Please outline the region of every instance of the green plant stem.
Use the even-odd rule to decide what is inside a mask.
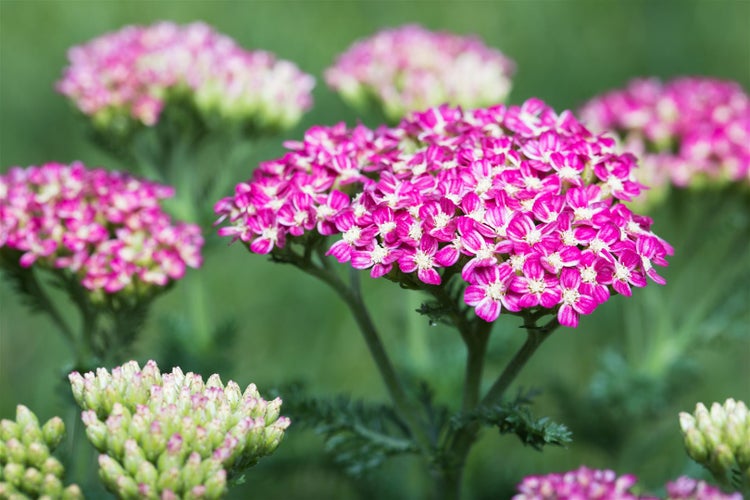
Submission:
[[[33,267],[27,270],[23,270],[23,274],[26,282],[25,291],[36,299],[44,311],[58,328],[60,332],[69,343],[74,350],[75,350],[78,343],[72,330],[63,317],[57,309],[54,304],[37,278]]]
[[[356,269],[351,270],[351,285],[347,286],[327,264],[327,257],[319,255],[322,262],[321,266],[316,266],[310,259],[294,255],[292,262],[303,271],[329,285],[341,298],[348,306],[365,340],[366,344],[397,411],[409,426],[416,443],[425,455],[429,456],[434,444],[426,431],[424,424],[419,416],[419,411],[409,398],[388,356],[376,327],[362,298]]]
[[[556,329],[559,325],[556,317],[553,318],[543,326],[537,326],[535,319],[526,317],[524,323],[524,327],[527,331],[527,338],[525,342],[493,384],[481,402],[481,406],[491,406],[500,402],[507,389],[517,376],[518,374],[538,348]]]

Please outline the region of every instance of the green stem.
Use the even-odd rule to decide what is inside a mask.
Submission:
[[[550,336],[559,325],[556,317],[552,318],[548,323],[540,327],[536,325],[536,321],[532,318],[525,317],[524,326],[527,331],[527,338],[525,342],[503,371],[484,397],[481,402],[481,406],[491,406],[500,402],[506,390],[515,379],[519,373],[544,340]]]
[[[75,336],[72,330],[63,317],[57,309],[52,301],[37,278],[33,267],[28,269],[28,272],[23,273],[25,277],[26,285],[25,289],[30,295],[34,296],[38,304],[42,307],[44,311],[58,328],[61,333],[69,343],[74,350],[77,344]]]
[[[351,269],[351,286],[347,286],[332,269],[323,264],[316,266],[309,258],[305,259],[296,254],[289,254],[290,261],[300,269],[310,275],[322,281],[331,287],[347,305],[352,313],[382,379],[397,410],[408,424],[415,440],[424,455],[428,456],[434,444],[426,431],[424,423],[420,419],[418,410],[408,396],[388,356],[376,327],[370,316],[361,294],[357,270]],[[322,262],[326,262],[327,257],[319,255]]]

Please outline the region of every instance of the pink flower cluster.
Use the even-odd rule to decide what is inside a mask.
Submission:
[[[174,195],[172,188],[134,178],[126,174],[98,169],[86,169],[80,162],[69,165],[49,163],[39,167],[13,168],[0,177],[0,250],[9,249],[21,252],[20,263],[25,268],[37,263],[49,268],[67,269],[80,276],[83,286],[91,290],[102,290],[108,293],[150,285],[163,286],[183,276],[187,267],[198,268],[201,264],[200,250],[204,241],[197,225],[181,223],[174,225],[160,206],[160,200]]]
[[[216,114],[223,119],[252,122],[257,127],[287,127],[295,124],[312,103],[311,92],[314,85],[313,77],[303,73],[291,62],[276,59],[273,54],[263,51],[248,51],[241,48],[231,39],[216,32],[206,24],[196,22],[182,27],[170,22],[161,22],[150,26],[128,26],[116,32],[106,34],[80,46],[73,47],[68,54],[70,62],[57,86],[58,91],[69,97],[84,114],[91,116],[96,124],[107,127],[116,118],[133,119],[148,126],[158,122],[162,110],[172,96],[186,96],[201,113],[210,116]]]
[[[704,482],[689,477],[683,476],[672,482],[667,483],[666,490],[667,490],[668,500],[742,500],[743,496],[739,493],[732,493],[730,494],[724,493],[717,488],[711,486]]]
[[[576,327],[580,314],[590,314],[614,292],[630,296],[631,286],[644,287],[648,278],[664,284],[652,265],[664,265],[672,247],[650,231],[652,220],[632,213],[622,202],[640,194],[641,185],[633,180],[634,156],[615,154],[613,139],[591,135],[568,111],[558,114],[539,100],[531,99],[519,107],[502,105],[468,112],[445,106],[412,115],[395,128],[382,127],[374,131],[360,125],[350,130],[344,125],[310,128],[301,142],[287,142],[289,150],[282,158],[262,163],[251,180],[236,185],[235,195],[218,201],[214,210],[226,224],[218,233],[245,242],[253,252],[263,254],[285,247],[289,238],[341,235],[327,253],[357,269],[370,269],[372,278],[383,276],[420,285],[441,285],[446,275],[458,274],[467,283],[464,299],[486,321],[494,321],[503,309],[512,312],[535,308],[556,309],[561,324]]]
[[[653,496],[639,496],[631,491],[638,479],[631,474],[619,476],[613,471],[590,469],[583,466],[576,470],[568,472],[526,477],[517,487],[519,494],[513,496],[514,500],[659,500]],[[702,481],[683,476],[667,484],[667,500],[742,500],[742,495],[738,493],[726,494]]]
[[[431,32],[415,24],[381,31],[370,38],[358,41],[338,58],[335,64],[325,72],[327,84],[341,94],[344,99],[355,105],[364,104],[373,97],[389,119],[397,120],[410,111],[420,110],[446,103],[472,108],[500,103],[504,101],[511,88],[510,76],[514,70],[514,63],[497,50],[489,48],[475,37],[464,37],[449,33]]]
[[[519,494],[514,496],[512,500],[640,500],[638,496],[631,492],[632,487],[636,484],[637,478],[632,475],[617,476],[616,472],[609,470],[598,470],[582,467],[576,470],[564,473],[555,473],[539,476],[529,476],[524,478],[517,488]]]
[[[625,149],[631,151],[643,159],[642,181],[652,188],[670,183],[683,188],[705,178],[716,181],[750,181],[750,98],[737,83],[707,78],[685,77],[663,83],[656,79],[633,80],[624,90],[612,91],[592,100],[583,107],[581,115],[586,124],[596,131],[610,130],[620,135]]]

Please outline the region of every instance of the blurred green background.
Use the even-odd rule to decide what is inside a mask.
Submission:
[[[477,35],[515,60],[518,66],[511,103],[537,95],[558,109],[577,108],[588,98],[640,76],[707,75],[736,81],[750,89],[750,1],[604,1],[293,1],[52,1],[0,0],[0,170],[55,161],[123,168],[87,141],[83,121],[53,88],[66,63],[66,49],[127,24],[146,24],[165,19],[183,23],[202,19],[248,48],[267,49],[317,77],[314,108],[293,131],[259,142],[245,171],[237,173],[236,182],[246,179],[257,162],[280,155],[282,139],[298,138],[309,125],[361,120],[373,125],[373,116],[356,117],[322,82],[322,71],[355,40],[383,28],[414,22],[431,29]],[[666,274],[671,281],[664,289],[637,290],[633,299],[615,298],[583,321],[578,330],[560,329],[520,376],[518,385],[544,389],[533,411],[570,425],[575,433],[573,446],[541,452],[523,448],[514,437],[500,437],[488,430],[470,458],[465,490],[467,498],[507,498],[524,474],[573,469],[582,464],[634,473],[653,489],[683,472],[700,473],[684,456],[676,415],[679,410],[692,410],[697,401],[723,401],[730,396],[750,402],[750,292],[747,285],[725,290],[735,306],[713,340],[688,351],[690,365],[658,394],[661,406],[638,421],[622,422],[628,411],[609,400],[610,419],[600,419],[579,404],[608,349],[632,361],[647,348],[654,312],[680,319],[721,266],[734,265],[721,247],[706,255],[695,243],[710,237],[711,230],[747,235],[747,200],[739,195],[727,202],[715,223],[694,223],[687,213],[703,218],[717,200],[697,194],[682,194],[655,214],[655,231],[676,245],[678,253]],[[387,398],[358,331],[335,294],[292,268],[276,265],[237,246],[217,248],[200,271],[209,288],[214,318],[234,317],[241,329],[224,366],[214,368],[244,385],[255,381],[262,391],[298,379],[318,394],[346,393],[377,402]],[[65,418],[71,435],[81,431],[62,376],[71,354],[47,318],[28,315],[7,284],[0,280],[0,417],[12,417],[16,403],[24,403],[44,419],[56,414]],[[247,474],[247,484],[232,493],[237,498],[414,498],[421,489],[422,470],[416,460],[400,459],[357,481],[339,472],[324,453],[322,441],[310,432],[291,430],[277,452]],[[404,329],[423,322],[404,311],[404,292],[387,282],[365,281],[366,294],[394,361],[412,376],[435,382],[439,400],[447,404],[460,400],[463,346],[455,333],[439,327],[423,328],[425,338],[406,337]],[[160,348],[160,318],[180,313],[184,304],[179,285],[159,300],[135,353],[138,360],[168,356]],[[486,383],[490,383],[523,339],[515,318],[501,318],[493,331]],[[72,437],[63,453],[76,455],[69,478],[89,487],[94,454],[72,449]],[[610,370],[629,370],[610,359]],[[650,306],[652,315],[631,320]],[[654,389],[648,379],[638,390]],[[591,430],[611,422],[619,427]],[[91,497],[107,497],[99,489]]]

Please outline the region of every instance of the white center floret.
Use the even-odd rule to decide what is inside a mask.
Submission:
[[[417,241],[421,239],[423,233],[421,225],[417,222],[415,222],[410,226],[408,234],[409,238],[413,239],[413,240]]]
[[[528,289],[530,293],[535,294],[540,294],[544,292],[546,288],[546,282],[542,279],[528,279]]]
[[[381,235],[382,234],[387,234],[389,233],[396,228],[396,223],[392,221],[388,221],[383,223],[378,226]]]
[[[564,289],[562,295],[562,299],[565,304],[571,305],[575,304],[579,301],[580,297],[580,293],[575,289]]]
[[[361,234],[361,227],[353,226],[343,233],[342,238],[346,243],[351,245],[356,242],[360,238]]]
[[[331,207],[327,205],[321,205],[316,208],[316,216],[318,220],[323,220],[328,218],[334,215],[335,211]]]
[[[427,254],[420,250],[417,250],[414,257],[414,261],[417,266],[420,270],[429,269],[434,267],[434,262],[431,255]]]
[[[589,247],[589,249],[598,254],[599,253],[604,249],[608,249],[608,244],[597,238],[595,238],[590,242]]]
[[[614,276],[616,280],[623,281],[628,281],[630,277],[630,271],[628,268],[617,262],[615,264],[615,272]]]
[[[389,252],[388,249],[378,245],[371,251],[371,259],[374,264],[381,264]]]
[[[478,194],[483,194],[487,192],[492,186],[492,179],[484,177],[478,180],[475,191]]]
[[[590,220],[593,216],[593,209],[586,207],[574,208],[574,216],[576,220]]]
[[[445,213],[441,212],[434,217],[434,224],[436,229],[442,229],[447,226],[447,225],[451,220],[451,216]]]
[[[592,267],[586,267],[581,270],[581,278],[584,283],[592,284],[597,282],[597,274],[596,270]]]
[[[526,234],[524,239],[528,244],[532,245],[538,243],[542,238],[542,233],[538,228],[534,228]]]
[[[490,284],[486,288],[486,296],[491,299],[497,301],[501,300],[505,296],[506,292],[506,288],[504,287],[502,283],[495,282]]]

